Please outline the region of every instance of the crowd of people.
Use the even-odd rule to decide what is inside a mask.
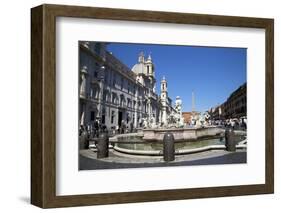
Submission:
[[[105,124],[102,124],[101,119],[97,118],[96,118],[93,124],[84,125],[80,125],[79,132],[79,137],[83,134],[87,134],[88,138],[98,138],[100,133],[102,132],[106,132],[110,135],[120,134],[131,133],[135,131],[135,130],[131,121],[128,126],[124,120],[122,120],[120,126],[113,126],[109,130]],[[224,127],[225,128],[229,128],[237,130],[246,130],[247,128],[247,121],[246,117],[242,117],[240,118],[231,118],[227,119],[213,120],[209,119],[208,121],[208,125]],[[196,124],[190,124],[190,126],[194,126]]]
[[[247,121],[246,117],[242,117],[240,118],[219,119],[207,119],[203,121],[198,119],[198,120],[193,119],[187,123],[186,127],[194,127],[199,126],[203,127],[212,126],[218,126],[224,128],[229,128],[237,130],[246,130],[247,128]]]
[[[247,121],[246,117],[241,117],[243,118],[231,118],[223,120],[213,120],[211,121],[211,125],[221,126],[227,128],[235,129],[236,131],[236,129],[239,130],[237,129],[246,130],[247,128]]]
[[[100,118],[96,118],[94,122],[92,124],[84,125],[80,125],[79,132],[79,136],[81,136],[83,134],[87,134],[89,138],[98,138],[100,133],[102,132],[106,132],[110,134],[108,135],[122,134],[134,132],[134,128],[132,123],[131,123],[128,125],[126,125],[126,123],[123,119],[121,122],[120,126],[114,126],[109,129],[108,128],[105,124],[102,123]]]

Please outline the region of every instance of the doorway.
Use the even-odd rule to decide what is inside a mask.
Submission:
[[[122,111],[118,111],[118,125],[120,128],[123,116],[123,112]]]

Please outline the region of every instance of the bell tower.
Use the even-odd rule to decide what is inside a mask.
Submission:
[[[145,62],[145,75],[148,76],[149,80],[150,80],[151,88],[154,93],[156,92],[156,84],[155,86],[156,81],[155,77],[154,66],[152,59],[151,54],[149,54],[148,57]]]
[[[146,72],[147,70],[146,74],[147,76],[155,78],[154,70],[154,66],[153,64],[151,55],[149,53],[149,55],[145,63],[146,67]]]
[[[162,109],[161,108],[162,114],[162,120],[161,120],[164,125],[168,124],[167,123],[167,96],[168,98],[167,89],[167,82],[164,76],[163,75],[163,79],[161,81],[161,99],[160,97],[161,101]]]

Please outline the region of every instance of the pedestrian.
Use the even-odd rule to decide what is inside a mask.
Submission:
[[[233,130],[234,130],[235,122],[233,119],[230,119],[230,125],[232,129]]]
[[[94,122],[94,129],[95,133],[94,131],[94,136],[97,137],[99,136],[99,129],[100,131],[99,127],[100,125],[99,124],[99,120],[96,118]]]
[[[123,119],[121,122],[121,134],[124,134],[125,130],[126,127],[125,122]]]

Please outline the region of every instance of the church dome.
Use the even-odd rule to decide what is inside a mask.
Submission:
[[[142,52],[140,52],[138,59],[138,63],[133,66],[132,71],[136,74],[146,74],[145,64],[145,60],[144,53]]]
[[[137,74],[145,74],[145,65],[142,63],[137,63],[139,64],[135,64],[132,69],[133,72]]]

